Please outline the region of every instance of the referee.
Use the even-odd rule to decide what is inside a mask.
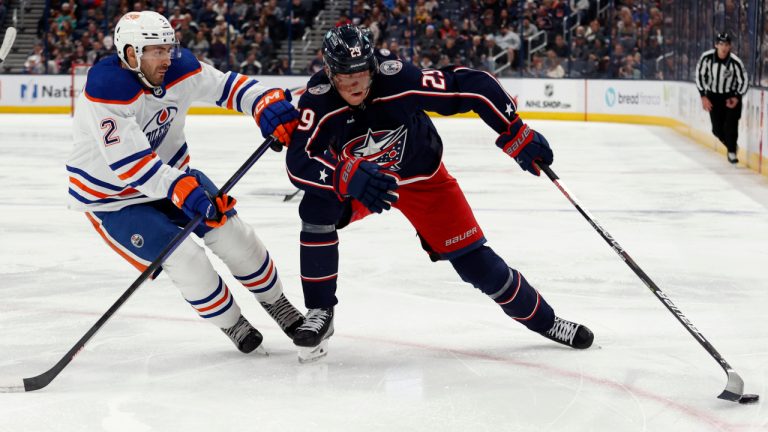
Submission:
[[[701,97],[702,106],[705,111],[709,112],[712,125],[712,133],[726,146],[728,161],[733,164],[738,163],[737,154],[738,124],[741,116],[742,106],[742,97],[746,94],[748,87],[747,72],[741,60],[731,52],[731,36],[725,32],[717,34],[715,48],[703,53],[696,66],[696,84]]]

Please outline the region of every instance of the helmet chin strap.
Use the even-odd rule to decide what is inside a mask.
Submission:
[[[161,88],[158,86],[151,84],[143,73],[140,69],[141,61],[141,55],[134,47],[134,51],[136,58],[137,66],[134,68],[129,65],[127,61],[123,60],[125,67],[138,75],[137,76],[144,86],[153,90]]]

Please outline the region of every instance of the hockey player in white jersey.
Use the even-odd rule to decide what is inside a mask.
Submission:
[[[236,215],[234,199],[225,195],[214,199],[218,189],[203,173],[191,168],[189,150],[183,131],[187,111],[193,101],[208,102],[253,116],[265,137],[271,135],[284,144],[289,143],[291,133],[297,124],[298,113],[290,103],[290,93],[279,89],[267,89],[248,77],[233,72],[223,73],[199,61],[188,51],[178,47],[174,32],[166,18],[155,12],[127,12],[116,25],[114,37],[117,54],[103,59],[89,71],[85,90],[77,100],[74,121],[74,147],[68,161],[70,208],[84,212],[95,229],[111,248],[142,272],[190,219],[200,213],[205,220],[194,232],[228,267],[237,280],[249,290],[290,338],[305,318],[285,297],[277,270],[265,247],[252,229]],[[201,246],[188,237],[162,265],[165,272],[200,316],[223,330],[241,352],[250,353],[261,344],[262,336],[242,315],[226,284],[213,268]]]

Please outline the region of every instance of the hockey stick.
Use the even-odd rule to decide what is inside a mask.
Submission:
[[[17,32],[14,27],[8,27],[4,36],[2,43],[0,46],[0,64],[2,64],[9,53],[15,40]]]
[[[284,195],[283,200],[285,202],[292,200],[295,196],[301,192],[301,189],[296,188],[298,189],[294,192],[290,194]]]
[[[587,210],[583,209],[576,199],[561,182],[559,178],[549,166],[544,164],[537,164],[540,168],[571,203],[611,247],[646,285],[685,328],[718,363],[726,372],[728,381],[726,387],[717,398],[744,403],[756,403],[760,396],[753,394],[743,394],[744,383],[742,379],[704,336],[671,300],[651,279],[607,231],[599,225]]]
[[[24,378],[20,384],[0,384],[0,392],[27,392],[41,389],[47,386],[74,358],[85,345],[144,282],[160,269],[162,264],[202,221],[202,216],[198,215],[193,218],[170,242],[150,265],[120,297],[64,356],[49,370],[37,376],[29,378]],[[273,142],[273,138],[268,138],[245,162],[221,188],[219,194],[227,193],[245,174],[262,155],[269,149]]]

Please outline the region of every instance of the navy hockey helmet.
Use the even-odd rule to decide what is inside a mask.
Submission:
[[[370,30],[352,25],[344,25],[327,31],[323,41],[323,57],[325,64],[328,68],[329,77],[338,74],[351,74],[366,71],[375,72],[378,67],[378,63],[374,55],[374,48]]]

